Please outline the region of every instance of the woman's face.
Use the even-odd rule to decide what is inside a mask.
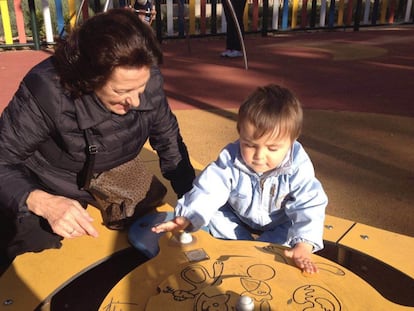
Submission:
[[[140,104],[140,94],[144,92],[145,87],[150,77],[150,68],[145,66],[140,68],[134,67],[116,67],[113,71],[107,82],[99,89],[95,90],[95,93],[107,109],[116,114],[123,115],[127,113],[132,107],[137,108]]]

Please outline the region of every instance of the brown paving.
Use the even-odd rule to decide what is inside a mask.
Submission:
[[[225,59],[218,56],[224,46],[223,38],[211,38],[163,41],[165,60],[162,68],[165,79],[165,88],[171,105],[179,120],[182,132],[192,158],[204,165],[213,160],[224,145],[237,137],[234,122],[239,104],[256,86],[271,83],[278,83],[290,88],[300,97],[306,110],[304,131],[300,139],[312,157],[318,176],[324,185],[330,199],[327,213],[404,234],[414,236],[414,190],[414,105],[412,101],[414,91],[414,26],[402,26],[355,32],[348,31],[283,33],[265,38],[257,35],[247,35],[246,42],[249,69],[245,71],[242,59]],[[24,73],[33,65],[49,55],[41,51],[0,51],[0,110],[7,104]]]

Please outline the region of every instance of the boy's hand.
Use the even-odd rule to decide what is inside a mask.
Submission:
[[[312,260],[311,257],[313,246],[307,243],[297,243],[294,247],[294,248],[287,250],[284,251],[286,257],[291,258],[295,262],[296,266],[303,270],[305,272],[311,274],[319,272],[317,267]]]
[[[176,231],[183,230],[190,225],[190,221],[185,217],[181,216],[178,216],[172,220],[157,225],[152,228],[152,231],[156,233],[160,233],[168,231]]]

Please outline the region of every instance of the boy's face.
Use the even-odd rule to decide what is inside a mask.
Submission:
[[[283,137],[275,137],[270,133],[264,135],[258,139],[254,139],[255,127],[249,122],[245,122],[240,128],[240,138],[241,154],[246,164],[257,173],[264,173],[278,167],[284,159],[292,144],[291,138],[287,136]]]

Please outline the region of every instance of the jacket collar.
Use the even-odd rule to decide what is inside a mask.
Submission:
[[[102,123],[102,122],[111,118],[111,113],[101,102],[96,96],[95,94],[88,94],[74,100],[75,107],[79,128],[83,130],[89,128],[93,127],[98,124]]]

